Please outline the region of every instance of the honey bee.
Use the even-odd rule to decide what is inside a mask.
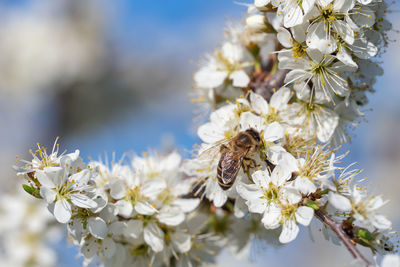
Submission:
[[[261,141],[260,134],[255,129],[251,128],[244,131],[240,132],[235,136],[223,143],[216,145],[219,150],[220,158],[217,167],[217,177],[218,183],[223,190],[227,190],[232,187],[234,183],[238,173],[242,166],[246,173],[250,166],[255,165],[255,161],[250,157],[256,152],[260,145]]]

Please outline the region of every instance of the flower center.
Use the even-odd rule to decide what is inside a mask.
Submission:
[[[133,246],[130,250],[130,254],[133,256],[139,256],[137,255],[147,256],[149,247],[145,244],[142,244],[138,246]]]
[[[157,198],[163,205],[168,205],[172,203],[174,199],[174,196],[173,196],[168,188],[167,188],[159,194]]]
[[[306,53],[306,49],[302,44],[295,41],[293,41],[293,46],[292,48],[293,52],[293,56],[296,58],[302,58]]]
[[[225,66],[225,69],[218,69],[222,71],[227,71],[229,75],[230,74],[239,68],[235,65],[230,63],[230,61],[223,56],[222,53],[223,52],[217,52],[217,57],[220,62]]]
[[[270,123],[274,122],[278,122],[280,121],[279,118],[278,113],[275,111],[273,110],[264,116],[266,123],[270,124]]]
[[[335,17],[333,8],[333,4],[331,4],[326,7],[322,9],[322,17],[323,17],[325,21],[331,21],[335,20]]]
[[[126,196],[125,199],[130,202],[131,202],[132,206],[135,206],[137,202],[138,202],[143,199],[144,199],[141,195],[140,197],[139,188],[138,186],[137,186],[132,189],[127,190]]]
[[[295,213],[297,209],[297,205],[289,205],[287,206],[283,206],[281,211],[282,217],[286,219],[290,219],[294,217],[295,215]]]
[[[279,194],[279,188],[276,186],[271,182],[268,189],[264,191],[264,198],[269,202],[267,203],[276,202],[278,200]]]

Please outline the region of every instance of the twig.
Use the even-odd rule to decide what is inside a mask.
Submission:
[[[252,79],[252,80],[249,86],[250,90],[260,95],[265,99],[269,101],[275,90],[277,90],[284,84],[284,80],[288,71],[289,70],[282,70],[278,69],[273,75],[269,75],[264,72],[254,73]]]
[[[320,210],[316,210],[315,213],[316,217],[333,231],[334,231],[338,238],[342,241],[346,248],[347,248],[354,258],[361,261],[368,267],[372,266],[370,262],[362,255],[356,247],[356,246],[349,237],[344,231],[340,223],[339,223],[335,221],[329,216],[322,211]]]

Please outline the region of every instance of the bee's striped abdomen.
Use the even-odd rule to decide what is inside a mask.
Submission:
[[[225,151],[227,152],[221,154],[221,157],[217,167],[217,174],[218,182],[221,187],[223,190],[227,190],[232,186],[235,181],[235,179],[240,169],[243,156],[239,155],[237,153],[230,151]]]

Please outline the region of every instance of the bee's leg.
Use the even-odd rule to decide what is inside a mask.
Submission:
[[[251,168],[253,168],[257,167],[256,161],[254,159],[245,157],[244,159],[243,157],[242,165],[244,172],[249,172],[250,167]]]
[[[256,165],[256,161],[255,163],[254,159],[248,158],[245,157],[242,162],[242,167],[244,172],[247,176],[250,181],[252,181],[252,178],[250,174],[250,168],[254,168]]]

